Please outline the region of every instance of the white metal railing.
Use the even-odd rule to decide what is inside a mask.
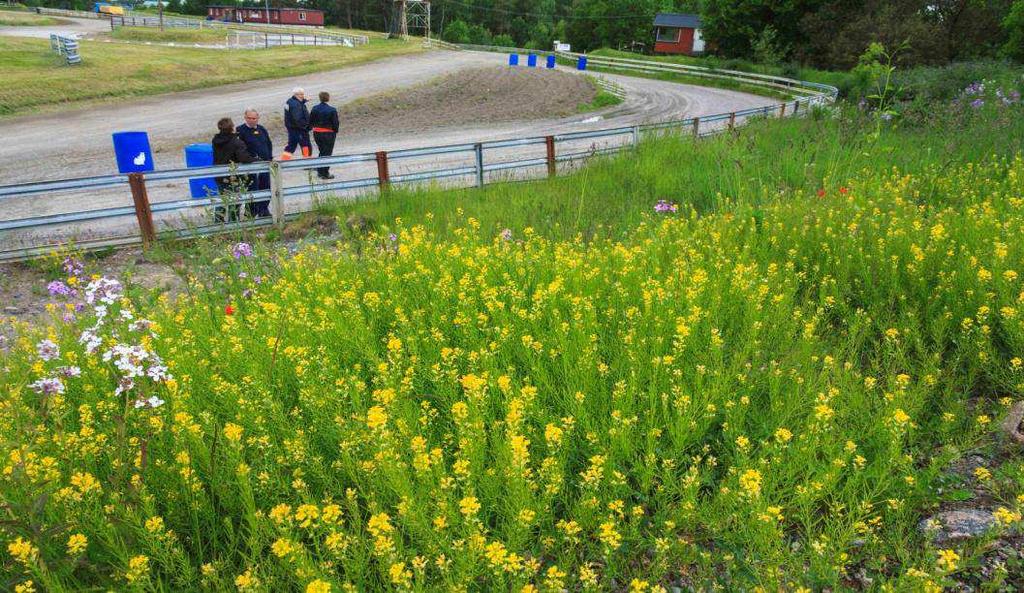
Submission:
[[[557,57],[566,60],[577,61],[582,58],[586,60],[587,66],[613,70],[651,74],[672,74],[732,81],[752,86],[766,87],[787,92],[793,95],[828,95],[834,100],[838,94],[838,89],[832,86],[778,76],[725,69],[719,69],[658,61],[598,56],[567,52],[556,52]]]

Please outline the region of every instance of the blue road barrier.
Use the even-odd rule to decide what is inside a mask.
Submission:
[[[548,69],[554,69],[556,65],[556,57],[553,55],[549,55],[551,56],[547,56],[547,64],[546,64]]]
[[[528,67],[529,67],[533,68],[537,66],[537,55],[533,54],[529,54],[531,55],[528,55]]]
[[[577,65],[577,69],[581,71],[585,71],[587,68],[587,57],[583,56],[581,56],[578,60]]]
[[[207,143],[188,144],[184,149],[185,159],[186,168],[204,167],[213,166],[214,162],[212,145]],[[189,180],[190,195],[194,199],[201,199],[218,194],[218,187],[215,178],[198,178]]]
[[[519,64],[519,55],[517,54],[510,54],[509,57],[509,66],[518,66]]]
[[[154,170],[153,158],[147,133],[138,131],[126,131],[112,134],[115,156],[119,172],[123,174],[130,173],[140,173]]]

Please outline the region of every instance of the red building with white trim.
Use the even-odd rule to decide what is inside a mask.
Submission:
[[[268,8],[255,6],[250,7],[219,5],[210,5],[208,9],[208,19],[228,22],[268,24]],[[319,10],[300,8],[278,8],[270,7],[269,12],[269,24],[320,26],[324,26],[324,12]]]
[[[654,21],[656,40],[654,52],[662,54],[675,54],[698,55],[704,52],[705,46],[701,31],[701,22],[699,17],[692,14],[658,13]]]

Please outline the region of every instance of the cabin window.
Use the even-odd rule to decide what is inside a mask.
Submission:
[[[299,20],[301,21],[305,21],[306,19],[306,13],[304,12],[299,12]]]
[[[676,28],[665,28],[659,27],[657,30],[657,42],[678,43],[680,39],[680,29]]]

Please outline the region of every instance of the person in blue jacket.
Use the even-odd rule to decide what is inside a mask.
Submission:
[[[310,129],[309,112],[306,106],[307,101],[304,90],[300,88],[294,88],[292,96],[287,101],[284,108],[284,122],[288,135],[288,141],[280,160],[291,160],[297,146],[301,146],[303,158],[311,156]]]
[[[259,123],[260,113],[253,107],[249,107],[244,112],[244,123],[236,128],[236,133],[245,144],[250,155],[257,161],[273,161],[273,147],[270,135],[266,128]],[[270,173],[259,173],[249,176],[249,191],[264,191],[270,189]],[[270,217],[269,199],[250,202],[247,206],[248,215],[255,217]]]
[[[312,108],[310,115],[310,125],[312,129],[314,139],[318,148],[319,157],[332,156],[337,134],[339,130],[339,118],[337,110],[328,103],[330,96],[328,92],[319,92],[320,103]],[[317,170],[319,179],[334,179],[334,176],[329,173],[329,167],[322,167]]]

